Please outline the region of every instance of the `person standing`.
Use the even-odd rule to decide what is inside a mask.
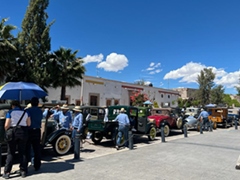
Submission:
[[[71,112],[70,112],[68,107],[67,104],[64,104],[61,108],[61,110],[57,112],[55,112],[52,116],[55,118],[57,116],[59,117],[59,121],[60,127],[61,128],[69,130],[70,128],[70,126],[72,122],[72,117]]]
[[[83,124],[83,120],[82,109],[81,111],[80,106],[75,106],[73,110],[74,112],[74,117],[72,125],[72,135],[73,147],[75,143],[75,140],[76,134],[80,134],[82,129]],[[81,140],[82,142],[82,139]],[[81,144],[82,146],[82,143]]]
[[[37,97],[33,97],[31,100],[31,107],[26,109],[31,119],[31,125],[29,128],[28,132],[29,136],[27,144],[27,158],[29,163],[31,160],[31,148],[33,151],[34,163],[33,165],[36,171],[40,170],[41,164],[41,125],[43,117],[43,115],[42,110],[38,107],[39,101]]]
[[[209,113],[205,110],[202,108],[201,107],[201,112],[198,117],[197,120],[202,120],[202,126],[203,130],[208,130],[209,126],[209,118],[208,120]]]
[[[127,114],[125,114],[125,109],[123,108],[121,108],[120,113],[115,119],[115,121],[117,121],[119,126],[118,129],[118,136],[116,144],[116,148],[118,151],[122,137],[123,135],[124,139],[125,143],[124,142],[125,147],[128,147],[128,131],[130,126],[130,122]]]
[[[5,128],[5,132],[12,129],[18,125],[19,127],[20,133],[15,133],[17,132],[13,131],[13,137],[11,140],[7,141],[7,154],[6,163],[4,169],[4,173],[2,177],[6,179],[10,178],[10,173],[12,169],[14,154],[15,156],[16,147],[18,147],[18,152],[20,160],[20,166],[19,164],[20,172],[22,177],[26,177],[27,171],[27,162],[26,151],[26,147],[28,136],[28,128],[31,124],[31,120],[27,112],[22,109],[19,101],[14,100],[11,103],[12,110],[8,111],[6,115],[6,120],[4,128]]]

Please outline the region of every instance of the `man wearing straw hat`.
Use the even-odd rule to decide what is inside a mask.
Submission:
[[[70,125],[72,122],[72,116],[70,110],[69,112],[69,108],[67,104],[63,104],[63,106],[61,106],[61,110],[53,114],[54,119],[57,115],[59,118],[59,123],[61,127],[61,128],[69,130],[67,129],[70,129]]]
[[[122,136],[124,136],[125,143],[125,147],[128,147],[128,130],[130,126],[130,122],[127,114],[125,114],[125,109],[123,108],[121,108],[120,113],[115,119],[117,121],[118,121],[119,126],[118,131],[118,136],[116,144],[116,148],[118,151],[120,143]]]
[[[71,129],[72,129],[72,134],[73,146],[74,144],[76,134],[79,134],[80,133],[82,128],[83,120],[82,109],[81,111],[80,106],[75,106],[73,110],[74,112],[74,118]]]

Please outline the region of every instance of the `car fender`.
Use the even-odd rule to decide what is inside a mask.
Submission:
[[[49,145],[47,144],[52,144],[55,140],[55,139],[61,135],[65,135],[63,134],[70,136],[71,137],[72,132],[68,130],[64,129],[61,129],[57,130],[51,133],[47,138],[46,143],[45,141],[45,146]]]

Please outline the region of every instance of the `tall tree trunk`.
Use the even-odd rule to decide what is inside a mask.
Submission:
[[[66,86],[62,86],[61,89],[61,100],[66,100],[66,96],[65,98],[66,92]]]

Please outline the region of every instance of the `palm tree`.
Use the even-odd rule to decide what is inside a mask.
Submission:
[[[9,19],[5,18],[1,20],[0,25],[0,55],[1,53],[0,60],[0,65],[1,63],[0,70],[0,81],[4,80],[4,77],[5,79],[7,73],[9,72],[11,67],[12,67],[11,64],[15,58],[14,57],[14,53],[17,52],[15,47],[14,44],[16,40],[12,34],[11,35],[12,30],[16,29],[16,27],[11,25],[5,25],[5,22]]]
[[[48,65],[49,69],[50,72],[51,70],[51,86],[55,88],[60,87],[61,87],[61,100],[65,100],[66,91],[66,87],[73,87],[77,85],[81,85],[81,79],[83,78],[82,76],[85,72],[85,67],[81,64],[83,64],[83,60],[81,58],[77,57],[76,56],[78,51],[71,52],[73,50],[60,47],[60,49],[56,51],[54,51],[51,57],[50,64]]]

